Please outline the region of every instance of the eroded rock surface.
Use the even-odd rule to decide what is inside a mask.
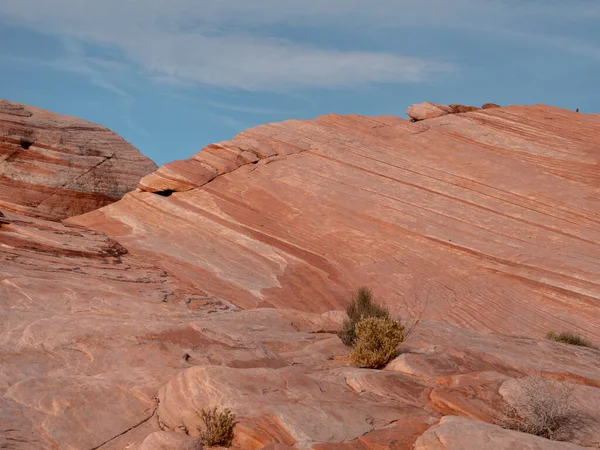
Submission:
[[[0,447],[19,449],[94,449],[197,448],[201,409],[229,406],[238,417],[233,449],[394,450],[456,448],[493,448],[572,449],[579,447],[504,430],[494,425],[507,387],[523,376],[537,374],[574,385],[576,403],[595,420],[582,446],[599,447],[600,351],[544,340],[547,329],[577,331],[598,344],[598,183],[596,171],[600,149],[595,139],[600,118],[544,107],[510,107],[445,116],[415,124],[393,117],[326,116],[313,121],[292,121],[255,128],[141,180],[140,190],[101,210],[62,223],[31,217],[2,206],[0,237]],[[344,316],[340,311],[353,289],[364,283],[401,318],[424,317],[384,371],[355,368],[348,360],[348,352],[336,335]]]
[[[210,293],[242,307],[273,306],[320,312],[343,308],[351,291],[360,285],[372,286],[374,294],[402,316],[423,312],[428,318],[477,330],[488,330],[542,337],[548,330],[577,330],[592,340],[600,341],[600,228],[599,177],[600,145],[595,137],[600,131],[599,117],[542,106],[497,108],[449,115],[413,124],[397,117],[324,116],[312,121],[289,121],[252,128],[229,141],[207,147],[188,161],[159,170],[142,181],[141,189],[175,191],[168,197],[145,191],[128,193],[120,202],[69,221],[104,232],[159,266],[174,270],[180,279],[192,282],[199,279]],[[172,181],[178,177],[187,181],[184,188]]]
[[[551,441],[546,439],[514,431],[505,430],[497,426],[478,421],[449,416],[443,418],[439,425],[431,428],[417,440],[414,450],[461,450],[470,449],[523,450],[583,450],[585,447],[568,443]]]
[[[156,169],[156,165],[137,151],[133,146],[108,129],[77,118],[62,115],[30,106],[0,100],[0,208],[52,220],[61,219],[93,210],[118,200],[126,193],[134,189],[141,178]]]

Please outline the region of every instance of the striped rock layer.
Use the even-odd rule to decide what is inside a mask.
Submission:
[[[576,329],[600,339],[600,170],[600,117],[543,106],[511,106],[450,115],[414,123],[395,117],[325,116],[309,121],[294,120],[251,128],[228,141],[208,146],[188,160],[168,164],[142,179],[138,190],[111,205],[70,221],[103,232],[157,264],[243,308],[274,306],[317,312],[344,307],[351,290],[365,284],[399,316],[418,315],[472,329],[540,335],[551,329]]]
[[[13,211],[37,217],[58,220],[90,211],[119,200],[124,194],[134,189],[140,178],[156,169],[156,165],[123,139],[108,129],[77,118],[62,115],[30,106],[0,100],[0,209]]]

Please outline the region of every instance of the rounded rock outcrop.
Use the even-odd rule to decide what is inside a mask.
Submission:
[[[0,100],[0,206],[6,210],[44,219],[59,220],[91,211],[119,200],[128,192],[134,190],[142,177],[154,171],[157,166],[129,143],[107,128],[73,117],[62,115],[31,106]]]
[[[410,117],[412,121],[418,121],[423,120],[430,119],[443,116],[451,113],[454,111],[450,107],[445,105],[428,102],[424,102],[424,103],[412,105],[407,108],[406,114]]]

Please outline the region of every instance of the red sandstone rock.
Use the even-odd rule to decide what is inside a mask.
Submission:
[[[4,209],[53,220],[61,219],[93,210],[118,200],[126,193],[134,189],[140,178],[156,169],[156,165],[124,140],[106,128],[72,117],[61,115],[33,107],[0,100],[0,206]]]
[[[463,113],[475,111],[479,110],[480,108],[473,106],[469,106],[458,104],[450,104],[449,106],[452,110],[453,113]]]
[[[481,109],[488,109],[499,108],[500,106],[500,105],[493,103],[484,103],[486,104],[482,105]]]
[[[406,114],[414,121],[417,121],[435,118],[449,114],[453,112],[452,108],[448,106],[439,104],[436,104],[429,102],[418,104],[412,105],[406,110]]]
[[[10,223],[6,218],[4,214],[0,210],[0,226],[4,224],[5,225]]]
[[[542,336],[549,330],[568,327],[600,342],[600,310],[595,306],[600,295],[600,233],[594,223],[600,219],[600,203],[597,196],[600,147],[595,137],[600,131],[600,118],[549,107],[536,106],[499,108],[452,115],[415,124],[395,117],[323,116],[314,121],[289,121],[252,128],[228,142],[206,148],[191,159],[219,174],[210,181],[197,179],[195,188],[164,197],[147,192],[132,192],[118,203],[68,221],[103,231],[189,283],[200,278],[211,294],[246,308],[266,305],[322,312],[345,307],[350,291],[361,285],[371,286],[376,296],[400,316],[412,315],[423,309],[426,317],[474,329]],[[258,164],[240,157],[243,151],[256,153]]]
[[[596,407],[600,390],[599,352],[542,339],[548,329],[577,331],[594,341],[600,340],[597,300],[599,293],[597,167],[600,150],[595,140],[600,117],[541,107],[509,107],[449,116],[416,124],[392,117],[326,116],[313,121],[292,121],[259,127],[156,173],[121,201],[63,224],[22,215],[5,208],[0,234],[0,447],[23,449],[133,449],[160,439],[172,441],[187,432],[197,437],[198,410],[210,406],[232,407],[240,422],[235,429],[234,450],[253,450],[277,443],[294,448],[365,450],[418,449],[484,448],[491,441],[495,448],[576,448],[512,432],[471,419],[492,420],[502,406],[504,389],[515,379],[534,373],[577,385],[575,400],[599,422]],[[425,316],[386,371],[359,369],[348,363],[348,352],[335,334],[344,315],[326,310],[342,309],[354,287],[365,284],[400,317]],[[600,444],[600,428],[596,422],[585,445],[592,447]],[[89,225],[111,236],[85,229],[75,223]]]
[[[200,440],[181,433],[158,431],[149,435],[138,448],[137,450],[203,450],[203,446]]]
[[[526,450],[582,450],[586,447],[563,442],[558,442],[527,434],[503,429],[497,426],[478,421],[457,417],[447,416],[442,419],[439,425],[432,427],[417,440],[414,450],[463,450],[467,449]]]

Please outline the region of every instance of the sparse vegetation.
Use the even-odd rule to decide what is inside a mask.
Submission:
[[[397,351],[398,346],[404,339],[404,326],[399,322],[387,317],[365,317],[358,322],[355,327],[355,337],[354,346],[350,354],[351,360],[360,367],[375,368],[380,368],[384,366],[397,355]]]
[[[356,339],[356,325],[364,318],[376,317],[377,318],[390,319],[390,312],[385,308],[373,303],[373,296],[371,290],[366,287],[360,287],[345,311],[349,317],[344,321],[342,329],[338,335],[344,344],[349,347],[353,347]]]
[[[204,427],[198,427],[201,439],[204,444],[209,447],[214,446],[220,446],[229,447],[233,440],[234,435],[233,431],[236,424],[236,418],[229,408],[219,412],[217,407],[210,409],[203,409],[199,415],[204,423]]]
[[[551,331],[546,334],[546,339],[552,340],[558,342],[572,345],[585,347],[592,348],[596,348],[591,342],[584,338],[576,334],[569,332],[564,332],[558,333]]]
[[[499,424],[505,428],[520,431],[558,441],[570,441],[574,439],[576,431],[581,431],[587,426],[588,418],[575,407],[572,401],[573,386],[568,384],[546,379],[538,374],[518,380],[507,394],[505,407],[499,418]]]

